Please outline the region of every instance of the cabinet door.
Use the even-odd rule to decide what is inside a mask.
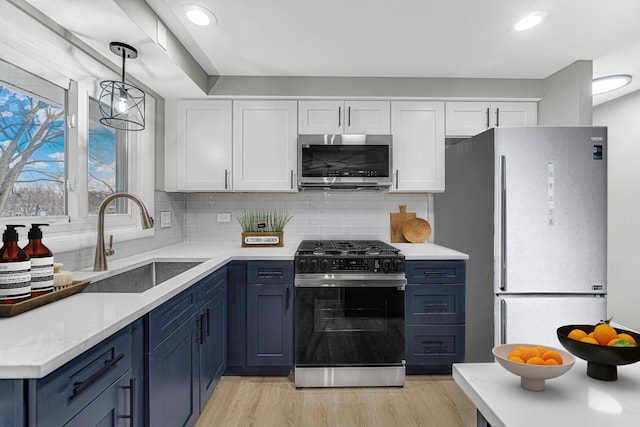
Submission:
[[[493,117],[492,118],[492,126],[499,127],[537,126],[537,103],[533,102],[502,102],[500,103],[491,103]]]
[[[444,132],[444,102],[392,102],[392,121],[393,151],[392,156],[394,175],[394,181],[391,191],[432,192],[444,191],[444,151],[445,147]]]
[[[345,105],[344,134],[390,134],[390,102],[386,101],[346,101]]]
[[[235,191],[272,191],[293,192],[297,191],[295,175],[296,165],[297,117],[297,101],[234,101],[233,116],[233,185]]]
[[[298,106],[298,132],[301,134],[342,134],[343,130],[344,116],[344,101],[308,100],[310,101],[299,101]]]
[[[256,284],[247,286],[247,366],[293,366],[293,285],[265,285]]]
[[[136,404],[130,393],[135,393],[135,384],[131,378],[131,372],[129,371],[113,384],[67,423],[63,425],[66,427],[121,427],[136,425],[140,425],[131,409]]]
[[[216,290],[215,296],[203,305],[201,317],[202,327],[202,343],[200,349],[200,410],[202,411],[223,373],[225,368],[226,356],[226,275],[220,282],[214,285]]]
[[[222,191],[231,189],[232,147],[232,136],[231,101],[220,100],[179,101],[177,108],[177,184],[178,190],[191,191]]]
[[[185,426],[194,424],[200,413],[199,388],[199,365],[200,329],[197,324],[201,321],[199,316],[193,316],[179,327],[154,350],[148,356],[148,367],[147,390],[149,412],[148,417],[149,426]]]
[[[491,126],[490,112],[491,106],[490,102],[446,102],[446,135],[450,137],[466,137],[475,135],[487,129]]]

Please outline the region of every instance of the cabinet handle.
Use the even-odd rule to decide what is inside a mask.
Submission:
[[[396,169],[395,174],[395,188],[398,189],[399,187],[399,171],[400,170]]]
[[[129,419],[129,427],[135,427],[135,409],[136,405],[135,386],[135,378],[131,378],[128,386],[124,386],[123,389],[128,389],[130,394],[129,396],[130,414],[128,415],[120,415],[119,418]]]
[[[341,127],[342,126],[341,121],[341,106],[339,106],[338,111],[338,127]]]
[[[124,354],[122,353],[117,356],[109,361],[104,361],[105,365],[96,372],[89,377],[86,381],[78,382],[74,382],[74,385],[72,393],[72,398],[78,395],[98,380],[102,376],[115,366],[120,360],[124,358]]]
[[[229,170],[225,169],[224,174],[224,189],[228,189],[228,171]]]
[[[351,108],[349,105],[348,110],[348,127],[352,126],[351,125]]]
[[[491,108],[487,107],[486,112],[486,128],[488,129],[490,126],[490,109]]]
[[[202,326],[202,316],[198,316],[197,318],[196,316],[196,339],[198,343],[199,344],[203,344],[203,340],[202,331],[203,327]]]
[[[438,353],[442,352],[447,349],[447,347],[443,342],[439,341],[435,342],[436,341],[424,341],[422,342],[423,346],[423,349],[424,353]]]
[[[446,278],[453,275],[448,271],[446,270],[429,270],[423,272],[423,276],[426,278]]]
[[[446,311],[447,308],[448,310],[449,304],[443,303],[439,303],[441,304],[424,304],[424,308],[425,312],[429,310],[436,309],[440,309],[440,311]]]
[[[205,326],[206,324],[206,336],[209,337],[210,335],[210,308],[207,308],[205,313],[206,321]]]
[[[284,276],[284,272],[282,270],[270,271],[264,270],[259,270],[257,274],[258,279],[259,278],[268,279],[280,278]]]
[[[286,294],[285,296],[286,300],[285,307],[285,311],[289,311],[290,304],[289,299],[290,301],[290,289],[288,285],[286,289]]]
[[[290,173],[290,187],[293,191],[294,187],[294,173],[293,168]]]
[[[499,127],[499,108],[496,108],[496,127]]]

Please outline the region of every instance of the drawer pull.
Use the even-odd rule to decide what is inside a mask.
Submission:
[[[272,279],[275,278],[280,278],[284,276],[284,274],[282,270],[278,270],[276,271],[259,271],[257,275],[259,279],[260,278]]]
[[[449,305],[450,304],[445,303],[441,303],[435,304],[424,304],[424,309],[425,311],[437,309],[440,309],[440,311],[445,311],[448,309]]]
[[[129,397],[130,415],[120,415],[118,418],[129,419],[129,427],[135,427],[135,410],[136,406],[135,385],[135,378],[130,378],[128,386],[124,386],[123,389],[129,389]]]
[[[441,353],[447,350],[447,346],[442,342],[435,342],[423,341],[422,343],[423,345],[424,353]]]
[[[428,271],[424,271],[423,273],[424,277],[434,277],[438,278],[449,277],[454,277],[455,273],[452,272],[447,270],[442,271],[441,269],[440,271],[434,270],[430,270]]]
[[[122,352],[121,354],[112,359],[108,361],[105,361],[105,365],[92,375],[85,381],[79,382],[74,382],[74,385],[71,398],[78,395],[98,380],[102,376],[108,372],[112,368],[122,359],[124,358],[124,354]]]

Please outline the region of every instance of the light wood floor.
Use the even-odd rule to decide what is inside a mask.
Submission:
[[[312,388],[296,389],[290,377],[223,377],[219,383],[195,427],[240,426],[277,427],[286,426],[304,427],[309,426],[353,427],[360,426],[392,427],[396,426],[445,427],[471,427],[476,425],[476,408],[458,387],[450,376],[408,376],[404,387],[350,388]]]

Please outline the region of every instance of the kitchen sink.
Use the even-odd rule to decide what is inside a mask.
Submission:
[[[202,263],[202,261],[155,261],[117,274],[106,278],[94,281],[85,288],[82,292],[97,293],[141,293],[178,275]]]

